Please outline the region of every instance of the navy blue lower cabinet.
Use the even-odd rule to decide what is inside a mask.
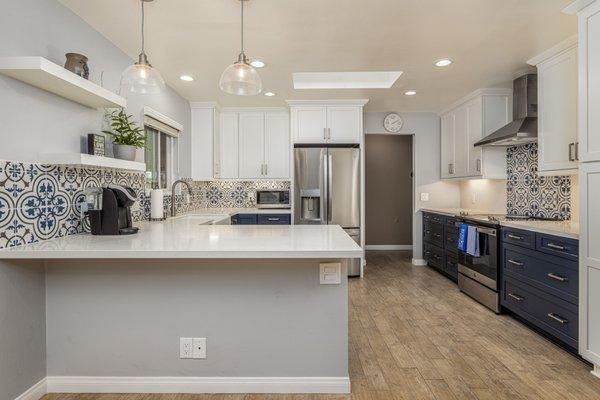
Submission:
[[[555,236],[509,228],[502,228],[501,260],[500,261],[502,278],[501,305],[510,311],[528,325],[535,327],[538,331],[576,351],[578,346],[578,264],[577,259],[578,241]]]
[[[503,306],[512,311],[527,322],[535,326],[547,334],[574,349],[578,348],[578,306],[573,304],[559,298],[551,295],[532,286],[509,277],[504,277],[503,288],[501,301]]]
[[[259,214],[257,219],[259,225],[291,225],[291,214]]]
[[[232,224],[237,225],[256,225],[257,223],[257,214],[237,214],[233,216],[231,220]]]
[[[458,273],[457,268],[457,247],[458,229],[456,225],[456,218],[440,215],[438,214],[423,212],[423,257],[427,262],[427,264],[455,282],[457,282]]]

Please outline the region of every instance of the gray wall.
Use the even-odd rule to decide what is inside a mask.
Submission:
[[[413,146],[414,156],[414,179],[415,191],[414,195],[413,234],[413,258],[422,260],[422,224],[421,215],[418,211],[420,207],[460,207],[460,188],[458,183],[441,181],[440,168],[441,157],[440,144],[440,118],[434,113],[417,112],[405,113],[399,112],[404,121],[400,134],[414,134]],[[366,134],[377,133],[387,133],[383,127],[383,120],[388,112],[366,112],[364,118],[364,129]],[[425,192],[430,194],[430,202],[424,202],[420,201],[420,194]]]
[[[0,261],[0,400],[13,400],[46,376],[45,274],[42,262],[10,262]]]
[[[55,0],[0,0],[0,36],[2,40],[0,56],[43,56],[60,65],[64,64],[66,52],[78,52],[89,56],[90,80],[98,84],[102,82],[104,87],[114,92],[118,92],[121,72],[134,61],[76,15]],[[7,77],[0,75],[0,141],[0,159],[33,162],[40,152],[79,152],[81,148],[80,137],[88,133],[99,132],[103,126],[103,111],[91,109]],[[158,95],[129,95],[127,111],[139,121],[143,106],[148,106],[184,124],[184,133],[181,141],[179,162],[181,176],[189,176],[190,154],[189,138],[191,121],[189,103],[169,88],[166,92]],[[139,35],[138,21],[132,21],[132,34]]]
[[[318,260],[302,260],[62,260],[49,262],[47,269],[47,376],[137,376],[312,377],[348,377],[348,310],[347,279],[340,285],[319,285]],[[207,360],[179,360],[179,337],[207,337]]]

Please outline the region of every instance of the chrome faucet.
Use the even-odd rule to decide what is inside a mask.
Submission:
[[[177,206],[176,208],[175,192],[176,186],[180,183],[186,184],[189,194],[192,195],[192,189],[189,183],[186,181],[179,179],[181,180],[177,180],[172,184],[171,203],[171,215],[172,217],[176,216]]]

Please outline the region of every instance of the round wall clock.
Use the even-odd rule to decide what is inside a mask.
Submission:
[[[383,122],[384,128],[389,132],[396,133],[400,132],[401,129],[403,125],[403,121],[399,114],[395,113],[391,113],[387,115],[386,115]]]

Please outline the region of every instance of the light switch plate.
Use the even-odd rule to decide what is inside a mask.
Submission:
[[[429,200],[429,193],[425,192],[423,193],[421,193],[420,196],[421,201],[426,202],[430,201]]]
[[[206,359],[206,338],[193,338],[193,358],[196,359]]]
[[[341,284],[341,263],[320,263],[320,284],[327,284],[332,285]]]

